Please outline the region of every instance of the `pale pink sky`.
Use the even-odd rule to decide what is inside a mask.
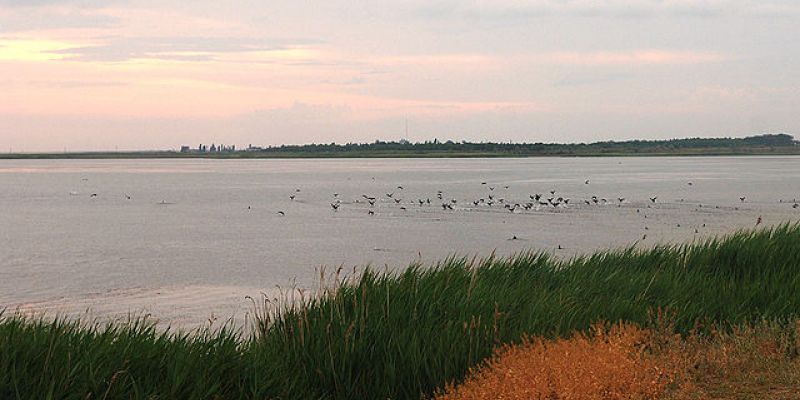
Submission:
[[[0,151],[30,151],[159,149],[213,142],[237,145],[388,140],[403,138],[407,118],[410,140],[574,141],[701,136],[736,136],[783,131],[800,136],[800,2],[788,0],[698,1],[643,0],[439,1],[262,1],[0,0]]]

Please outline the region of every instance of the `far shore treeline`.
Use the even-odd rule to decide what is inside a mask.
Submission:
[[[784,133],[759,135],[741,138],[694,138],[659,140],[604,141],[591,143],[510,143],[441,141],[437,140],[413,143],[406,140],[394,141],[377,141],[370,143],[283,145],[279,146],[259,147],[251,145],[244,149],[227,148],[223,151],[209,152],[203,144],[194,149],[184,145],[181,151],[166,150],[161,151],[110,152],[38,153],[14,153],[0,154],[0,159],[42,158],[335,158],[478,157],[526,157],[549,156],[577,157],[590,156],[657,156],[726,155],[789,155],[800,154],[800,143],[792,136]]]

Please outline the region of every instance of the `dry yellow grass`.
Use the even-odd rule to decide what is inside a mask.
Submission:
[[[482,367],[475,369],[464,383],[457,386],[450,385],[438,396],[439,400],[498,399],[506,400],[527,399],[557,400],[698,399],[800,399],[800,340],[800,324],[793,329],[783,329],[767,324],[726,333],[719,332],[704,336],[694,335],[685,338],[672,334],[669,326],[655,330],[642,329],[630,324],[619,324],[608,327],[598,324],[590,335],[578,334],[568,339],[547,340],[539,338],[531,338],[516,346],[507,346],[500,349],[492,360]]]

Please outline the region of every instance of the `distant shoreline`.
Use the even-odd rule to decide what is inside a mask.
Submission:
[[[800,143],[788,134],[768,134],[741,138],[693,138],[662,140],[648,140],[610,141],[590,143],[482,143],[445,141],[441,142],[437,140],[415,143],[403,140],[395,142],[376,141],[372,143],[285,145],[264,148],[250,146],[245,150],[236,150],[235,146],[199,145],[196,149],[183,145],[180,151],[168,150],[113,152],[109,151],[61,153],[12,153],[0,154],[0,159],[154,159],[175,158],[245,159],[390,158],[482,158],[571,157],[680,156],[800,155]]]
[[[68,159],[336,159],[421,158],[553,158],[561,157],[572,158],[611,157],[689,157],[712,156],[787,156],[800,155],[800,147],[791,147],[787,148],[743,149],[719,149],[704,151],[642,152],[605,152],[525,154],[516,154],[497,152],[465,152],[461,153],[451,152],[405,152],[329,153],[288,152],[276,153],[246,152],[224,153],[181,153],[177,151],[102,152],[50,153],[12,153],[0,154],[0,160],[25,160]]]

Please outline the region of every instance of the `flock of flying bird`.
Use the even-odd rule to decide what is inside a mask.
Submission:
[[[491,208],[497,205],[512,213],[519,211],[539,210],[543,208],[568,208],[572,199],[561,196],[556,196],[556,190],[550,190],[549,195],[539,193],[531,194],[523,201],[510,201],[494,190],[498,187],[490,185],[485,181],[480,184],[488,189],[485,195],[467,202],[474,208],[484,207]],[[385,202],[396,204],[400,210],[407,211],[407,205],[432,206],[433,202],[430,197],[420,198],[405,203],[399,195],[404,189],[403,185],[399,185],[394,192],[385,193]],[[582,200],[586,206],[616,204],[619,208],[628,200],[624,197],[617,197],[615,202],[595,195]],[[455,210],[459,203],[455,198],[445,198],[443,190],[437,190],[435,197],[443,210]],[[368,204],[367,214],[371,216],[375,215],[374,206],[379,200],[378,196],[363,194],[351,203],[358,204]],[[333,199],[329,206],[335,212],[339,210],[343,204],[338,193],[333,193]],[[289,200],[294,201],[301,192],[299,188],[289,195]],[[789,202],[794,210],[800,208],[800,204],[796,198]],[[648,197],[649,201],[648,207],[658,202],[658,196]],[[122,194],[126,200],[132,200],[132,196],[127,193]],[[742,204],[748,200],[744,195],[738,198]],[[286,211],[280,210],[275,213],[281,216],[286,216]],[[156,204],[164,205],[173,203],[162,200]],[[99,193],[90,193],[89,198],[97,198]],[[77,196],[78,192],[72,191],[70,195]],[[504,184],[503,189],[507,190],[511,187]],[[587,185],[591,182],[587,180],[583,183]],[[689,187],[693,185],[692,181],[688,183]],[[756,224],[761,222],[760,216]],[[248,210],[253,209],[249,205]],[[637,207],[637,212],[641,211]],[[683,202],[682,198],[679,202]],[[702,203],[699,207],[703,207]]]
[[[470,202],[473,208],[484,207],[490,208],[497,205],[512,213],[523,210],[539,210],[543,208],[565,208],[570,205],[571,199],[561,196],[556,196],[556,190],[550,190],[549,195],[539,193],[531,194],[523,201],[509,201],[496,191],[496,186],[488,185],[486,181],[480,183],[488,189],[486,195],[466,202],[467,206],[461,208],[469,208]],[[374,195],[363,194],[351,203],[368,205],[367,214],[371,216],[375,215],[374,206],[381,199],[390,204],[394,203],[403,211],[408,210],[407,205],[415,205],[420,207],[433,205],[431,197],[417,198],[412,201],[404,202],[400,195],[405,188],[402,186],[397,186],[394,192],[385,193],[385,200]],[[616,204],[619,208],[628,200],[624,197],[616,197],[616,202],[595,195],[581,201],[586,205],[599,205]],[[445,198],[443,190],[437,190],[435,197],[443,210],[455,210],[460,202],[454,198]],[[340,198],[339,193],[333,193],[333,199],[329,206],[335,213],[344,204]],[[649,201],[647,208],[658,202],[658,196],[648,197]],[[290,200],[294,201],[301,190],[296,188],[294,193],[289,196]],[[800,208],[800,203],[794,198],[791,202],[794,209]],[[739,200],[742,204],[748,199],[742,195]],[[278,215],[285,215],[285,211],[278,211]],[[502,188],[508,190],[509,186],[505,184]],[[587,179],[584,183],[587,185],[591,182]],[[694,185],[690,181],[689,186]],[[703,207],[702,203],[699,207]]]

